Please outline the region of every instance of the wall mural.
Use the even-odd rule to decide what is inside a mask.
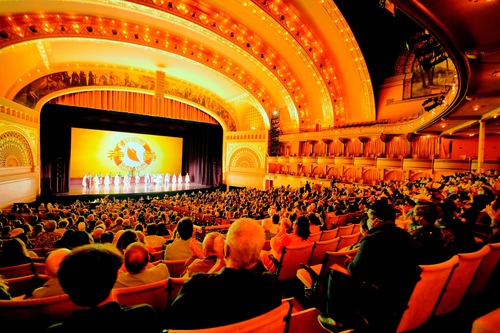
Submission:
[[[90,71],[86,72],[81,70],[70,72],[70,71],[54,73],[40,78],[32,82],[19,91],[14,98],[15,102],[30,108],[34,108],[37,102],[45,96],[49,94],[63,89],[88,86],[111,86],[128,87],[153,91],[155,90],[155,77],[133,73],[109,70],[95,71]],[[209,96],[201,90],[197,91],[193,87],[186,84],[180,84],[171,80],[166,80],[165,94],[175,96],[188,100],[200,105],[213,112],[223,120],[230,131],[236,131],[236,123],[230,113],[217,101]]]

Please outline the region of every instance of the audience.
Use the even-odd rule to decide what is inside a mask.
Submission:
[[[63,289],[74,303],[82,308],[75,311],[61,323],[52,326],[46,331],[53,333],[64,332],[73,333],[96,332],[100,333],[119,332],[161,332],[160,320],[154,309],[149,305],[143,304],[130,307],[121,307],[114,297],[112,290],[117,278],[119,269],[122,264],[122,257],[120,253],[113,249],[100,244],[91,244],[78,247],[61,262],[58,274],[59,281]]]
[[[254,269],[258,266],[259,255],[265,241],[264,231],[257,221],[245,217],[232,223],[227,234],[224,250],[226,265],[220,272],[213,274],[194,274],[189,280],[185,282],[178,295],[172,304],[168,324],[169,328],[182,329],[193,329],[213,327],[239,322],[262,314],[280,305],[282,297],[276,276],[268,272],[262,273]]]
[[[9,290],[9,287],[6,282],[2,275],[0,275],[0,300],[12,300],[12,297],[8,290]]]
[[[19,265],[33,262],[26,247],[25,243],[21,240],[17,238],[13,238],[4,242],[0,254],[0,267],[5,267]]]
[[[63,236],[60,233],[55,231],[57,226],[56,220],[49,220],[44,223],[45,232],[40,233],[35,239],[33,243],[34,247],[39,248],[54,248],[54,243]]]
[[[117,288],[141,285],[162,280],[171,276],[166,265],[162,263],[155,265],[150,265],[149,260],[149,253],[145,245],[140,242],[134,242],[127,246],[124,256],[124,264],[127,271],[120,270],[117,280],[114,287]]]

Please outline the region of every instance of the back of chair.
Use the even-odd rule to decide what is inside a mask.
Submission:
[[[300,263],[307,264],[311,255],[314,244],[309,242],[305,244],[297,246],[288,246],[284,247],[282,253],[280,262],[276,270],[276,274],[279,280],[283,280],[295,278],[297,272],[300,267]]]
[[[326,229],[328,230],[332,229],[336,227],[338,222],[338,216],[336,216],[334,212],[327,212],[325,215],[325,221]]]
[[[421,265],[421,270],[420,279],[415,286],[408,303],[408,307],[403,314],[398,326],[397,332],[405,332],[416,328],[422,325],[431,317],[435,310],[437,304],[448,283],[453,271],[458,264],[458,254],[447,261],[441,263],[430,265]]]
[[[324,241],[333,239],[337,237],[339,228],[333,228],[335,229],[326,230],[322,231],[322,235],[321,236],[320,241]]]
[[[471,253],[464,253],[458,254],[459,260],[458,266],[454,271],[443,295],[436,309],[435,315],[442,315],[450,312],[457,308],[467,291],[483,259],[490,251],[490,246],[483,246],[483,248],[478,251]]]
[[[327,251],[333,252],[337,249],[339,241],[340,241],[340,237],[336,237],[336,238],[330,240],[320,241],[315,242],[311,255],[310,259],[309,259],[308,263],[310,266],[318,264],[321,264],[324,258]]]
[[[78,308],[69,298],[67,294],[42,298],[21,300],[0,300],[0,321],[3,333],[15,333],[21,331],[30,332],[28,331],[39,332],[43,331],[50,325],[64,321],[72,312]]]
[[[361,236],[362,235],[358,232],[359,233],[340,236],[339,246],[338,244],[338,246],[337,251],[341,250],[358,242]]]
[[[343,214],[345,215],[339,215],[337,225],[338,227],[342,226],[347,223],[347,214]]]
[[[35,288],[41,287],[44,283],[50,279],[50,276],[42,274],[32,274],[34,275],[23,276],[14,278],[4,279],[10,289],[8,290],[12,297],[15,297],[23,295],[30,295]]]
[[[36,270],[34,264],[35,263],[28,263],[19,265],[12,266],[0,267],[0,275],[7,279],[12,278],[20,277],[23,276],[27,276],[35,274]]]
[[[343,225],[339,227],[338,235],[336,236],[340,236],[351,235],[352,233],[352,232],[354,225],[352,224],[348,224],[350,225]]]
[[[468,294],[470,296],[477,296],[482,292],[499,261],[500,257],[500,243],[491,243],[487,245],[490,249],[490,252],[485,256],[469,289]]]
[[[287,333],[288,331],[293,305],[293,299],[288,299],[283,301],[280,306],[264,314],[238,323],[222,326],[204,329],[186,330],[180,330],[172,329],[168,330],[168,333],[235,333],[233,332],[242,333],[267,332],[278,333]]]
[[[315,242],[319,241],[322,235],[322,232],[320,231],[315,233],[310,234],[309,239],[309,241],[314,242]]]
[[[180,277],[183,272],[184,272],[185,268],[185,264],[187,260],[181,259],[183,260],[164,260],[160,261],[167,265],[171,277]]]
[[[160,316],[164,315],[167,307],[168,293],[168,279],[164,279],[156,282],[136,286],[119,288],[113,289],[118,302],[123,306],[132,306],[142,304],[148,304],[152,306]]]
[[[167,289],[168,293],[168,299],[167,297],[168,302],[167,306],[170,306],[173,301],[177,296],[179,292],[183,285],[189,278],[174,278],[170,277],[168,281],[168,285]]]
[[[355,223],[354,222],[353,227],[351,234],[354,234],[360,232],[361,228],[361,224],[359,223]]]

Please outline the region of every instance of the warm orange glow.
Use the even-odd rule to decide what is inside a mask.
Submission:
[[[180,173],[182,166],[182,138],[150,135],[133,133],[104,131],[73,128],[72,133],[70,168],[70,178],[79,178],[88,173],[97,174],[102,173],[103,175],[111,173],[115,175],[119,173],[123,175],[132,171],[142,174],[165,173],[176,174]]]

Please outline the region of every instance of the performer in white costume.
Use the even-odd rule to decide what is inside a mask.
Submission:
[[[97,173],[93,178],[93,184],[95,188],[98,188],[99,186],[99,176]]]
[[[112,175],[111,174],[107,174],[104,178],[104,184],[105,186],[109,186],[111,182],[110,177],[112,177]]]
[[[115,186],[120,184],[120,176],[121,175],[117,174],[114,179],[114,184]]]
[[[87,176],[88,178],[87,174],[85,174],[82,179],[82,186],[86,188],[87,186]]]
[[[149,174],[147,172],[144,177],[144,182],[146,186],[149,186],[151,183],[151,179]]]
[[[178,183],[181,184],[182,182],[182,174],[179,174],[178,179]]]
[[[189,183],[190,181],[190,177],[188,173],[187,173],[185,177],[185,183]]]
[[[139,184],[140,182],[140,175],[137,173],[135,176],[135,184]]]
[[[175,172],[172,177],[172,182],[173,184],[177,183],[177,178]]]

